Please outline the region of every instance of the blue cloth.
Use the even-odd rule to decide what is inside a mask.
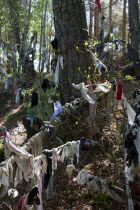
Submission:
[[[34,116],[31,114],[29,115],[31,120],[34,120]]]
[[[56,112],[54,112],[54,113],[51,117],[51,119],[56,118],[59,113],[63,111],[63,109],[61,103],[58,101],[56,101],[55,104]]]

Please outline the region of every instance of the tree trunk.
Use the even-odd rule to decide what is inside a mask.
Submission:
[[[124,0],[123,3],[123,19],[122,32],[122,37],[123,41],[126,41],[126,6],[127,0]],[[125,42],[123,45],[123,50],[125,46]]]
[[[89,30],[89,35],[90,41],[92,39],[93,31],[93,6],[90,1],[90,0],[89,1],[90,13],[90,17]]]
[[[109,9],[109,41],[111,41],[110,33],[112,33],[112,0],[110,0]]]
[[[88,74],[94,73],[92,71],[93,64],[91,59],[90,53],[87,49],[86,44],[89,39],[88,35],[86,19],[84,1],[80,0],[72,1],[74,0],[61,1],[63,0],[53,0],[54,21],[55,25],[55,34],[58,41],[58,48],[57,53],[59,52],[63,57],[63,68],[60,68],[59,81],[59,87],[62,103],[71,101],[71,97],[76,95],[75,90],[70,83],[75,83],[86,82]]]
[[[48,1],[46,0],[44,8],[44,12],[42,20],[42,38],[41,36],[42,42],[42,47],[41,62],[41,71],[42,73],[44,69],[44,65],[45,63],[47,58],[46,57],[46,32],[45,34],[46,28],[46,15],[47,9]]]
[[[140,64],[140,26],[139,15],[138,0],[128,0],[129,6],[129,19],[130,35],[131,42],[130,44],[131,48],[132,60],[134,63],[134,75],[136,76],[140,76],[140,70],[139,72]]]
[[[94,12],[94,40],[98,40],[99,32],[99,25],[98,27],[99,19],[99,12],[97,7],[95,7]]]

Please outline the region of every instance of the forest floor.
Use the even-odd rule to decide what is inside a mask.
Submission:
[[[103,145],[103,149],[97,146],[89,150],[84,151],[80,151],[80,160],[79,164],[76,164],[75,167],[80,170],[80,169],[85,168],[89,170],[89,172],[95,176],[101,177],[110,180],[113,184],[125,189],[123,158],[123,140],[121,136],[121,128],[124,123],[125,118],[120,110],[114,114],[111,121],[98,136],[96,139],[99,143]],[[65,166],[59,162],[58,169],[55,174],[54,187],[54,192],[53,197],[48,201],[45,196],[45,191],[43,194],[44,210],[49,210],[103,210],[101,209],[111,210],[115,209],[120,210],[125,208],[112,199],[109,195],[105,194],[103,195],[99,194],[87,193],[85,186],[78,185],[76,181],[76,176],[69,178],[65,171]],[[26,115],[26,108],[22,103],[18,106],[15,105],[13,98],[13,96],[6,92],[1,90],[0,97],[0,125],[4,125],[11,134],[13,142],[18,145],[22,144],[26,138],[26,132],[22,124],[22,117]],[[140,82],[138,82],[130,85],[130,83],[126,83],[124,89],[124,93],[127,99],[131,99],[131,95],[134,89],[138,87]],[[12,205],[12,209],[14,209],[14,206],[17,199],[11,202],[9,198],[9,201],[6,200],[6,202]],[[18,130],[15,129],[17,122],[19,126]],[[119,108],[122,108],[121,104]],[[5,201],[5,199],[2,200]]]

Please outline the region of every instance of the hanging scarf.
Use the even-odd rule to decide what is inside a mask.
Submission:
[[[123,88],[124,86],[120,79],[121,78],[117,78],[117,87],[116,100],[121,101],[122,99]]]

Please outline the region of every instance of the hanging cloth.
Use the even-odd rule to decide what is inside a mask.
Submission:
[[[95,101],[91,98],[87,92],[88,92],[87,86],[86,86],[84,82],[80,83],[76,85],[73,83],[72,84],[73,87],[81,91],[81,93],[84,99],[88,101],[89,103],[94,104],[95,104]]]
[[[100,0],[96,0],[96,3],[98,7],[99,12],[103,11],[102,10]]]
[[[131,126],[133,124],[136,116],[136,113],[132,108],[128,102],[127,103],[126,101],[124,105],[127,109],[128,122]]]
[[[123,87],[124,87],[123,83],[122,83],[120,78],[117,78],[117,87],[116,100],[121,101],[122,99]]]

